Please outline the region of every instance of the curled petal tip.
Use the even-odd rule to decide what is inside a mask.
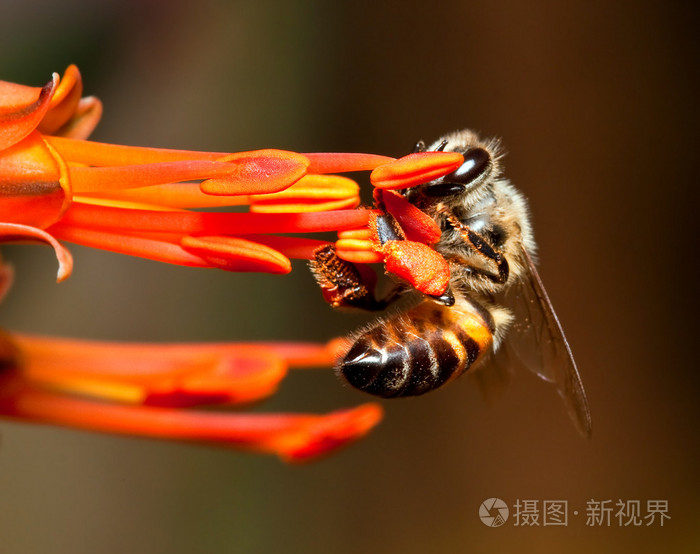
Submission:
[[[0,81],[0,151],[18,142],[35,130],[48,110],[50,102],[59,81],[58,75],[54,73],[51,81],[42,87],[31,87]]]
[[[59,265],[57,276],[57,282],[62,282],[71,275],[73,266],[73,260],[70,252],[59,243],[51,234],[39,229],[25,225],[10,223],[0,223],[0,242],[10,242],[27,240],[44,242],[52,246],[56,255]]]
[[[382,189],[403,189],[423,184],[452,172],[461,166],[464,161],[462,154],[454,152],[421,152],[407,155],[392,162],[378,166],[370,175],[370,180],[375,187]]]
[[[97,98],[93,96],[89,96],[80,99],[73,115],[69,121],[58,130],[58,134],[63,137],[80,140],[84,140],[88,138],[99,122],[102,116],[103,108],[101,101]]]
[[[78,69],[75,65],[70,65],[66,70],[62,79],[58,79],[58,83],[52,96],[48,110],[42,119],[38,127],[39,131],[45,134],[50,135],[56,134],[59,129],[70,120],[73,115],[80,100],[82,92],[82,81],[80,73]],[[57,78],[57,74],[54,74],[54,78]]]
[[[70,277],[72,273],[73,265],[73,261],[72,256],[68,250],[62,247],[61,246],[60,250],[56,250],[56,253],[59,264],[59,267],[57,273],[57,283],[62,282]]]
[[[296,441],[287,447],[280,449],[279,454],[287,462],[303,462],[318,458],[363,437],[375,426],[381,421],[383,413],[381,406],[375,403],[369,403],[352,409],[336,411],[321,417],[309,427],[305,434],[305,438],[297,443]]]

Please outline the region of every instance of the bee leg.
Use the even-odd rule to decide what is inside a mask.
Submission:
[[[478,253],[491,260],[495,263],[498,271],[498,279],[495,281],[499,283],[504,283],[507,281],[509,274],[509,266],[507,260],[501,253],[496,251],[483,237],[465,226],[464,228],[466,231],[467,239]],[[464,233],[460,228],[460,232]]]
[[[414,288],[439,303],[448,306],[453,305],[455,300],[453,294],[449,288],[449,269],[443,257],[427,245],[406,239],[405,233],[395,216],[388,212],[375,216],[370,224],[378,246],[385,255],[385,268],[388,273],[408,283]],[[384,210],[382,195],[378,195],[374,198],[380,209]],[[425,272],[425,267],[431,267],[432,271]],[[419,272],[416,266],[421,267]]]
[[[452,265],[453,264],[459,266],[462,270],[467,272],[471,275],[483,278],[495,283],[502,284],[504,283],[499,275],[496,275],[489,271],[481,268],[470,265],[470,261],[466,258],[455,255],[449,255],[444,257],[448,263]]]
[[[380,246],[384,246],[388,241],[407,240],[403,230],[396,219],[392,214],[386,212],[376,216],[372,221],[371,225],[377,240]]]
[[[498,275],[492,275],[485,272],[483,274],[490,279],[498,283],[505,283],[509,275],[509,266],[507,260],[500,252],[496,251],[486,239],[477,233],[473,231],[466,225],[460,221],[451,209],[444,205],[440,205],[437,211],[445,216],[449,224],[459,232],[465,241],[470,244],[477,253],[494,262],[498,271]]]
[[[381,299],[376,299],[372,291],[376,276],[369,270],[364,276],[356,265],[338,257],[335,246],[329,244],[319,247],[314,253],[314,257],[310,262],[310,269],[321,289],[325,300],[335,308],[356,308],[368,311],[379,311],[385,309],[401,292],[400,288],[396,287],[385,297]]]

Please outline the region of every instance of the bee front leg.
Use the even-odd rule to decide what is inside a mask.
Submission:
[[[503,284],[508,280],[509,274],[509,266],[506,258],[491,245],[484,237],[473,231],[466,225],[459,220],[452,210],[445,205],[441,204],[438,208],[438,212],[446,217],[447,222],[458,231],[464,240],[479,254],[485,258],[495,263],[499,275],[494,275],[485,272],[481,272],[484,276],[497,283]]]
[[[319,247],[314,253],[314,257],[310,262],[310,269],[321,289],[325,300],[335,308],[355,308],[370,311],[380,311],[384,309],[399,296],[402,290],[399,286],[394,287],[384,298],[377,299],[373,293],[374,283],[376,276],[368,268],[365,274],[354,264],[340,258],[334,245],[330,244]]]

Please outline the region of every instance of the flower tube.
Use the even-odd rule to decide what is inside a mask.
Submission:
[[[329,243],[312,235],[330,231],[339,232],[338,253],[360,263],[386,262],[386,254],[372,237],[373,210],[359,208],[359,185],[341,173],[371,170],[373,184],[387,193],[450,172],[459,161],[455,154],[429,153],[400,159],[363,153],[299,153],[275,149],[240,152],[203,152],[107,144],[87,140],[102,114],[102,105],[96,97],[82,97],[82,79],[75,65],[69,67],[62,78],[55,74],[45,86],[33,87],[0,81],[0,242],[40,242],[52,246],[58,260],[58,282],[70,277],[74,264],[64,241],[166,263],[239,272],[289,273],[292,259],[312,259],[317,249]],[[0,416],[26,422],[57,425],[93,431],[231,446],[249,451],[276,455],[287,461],[308,461],[364,436],[381,418],[381,407],[373,403],[323,414],[274,414],[242,412],[241,408],[274,395],[289,369],[332,366],[338,343],[225,343],[177,344],[115,343],[0,333]],[[12,270],[0,262],[0,299],[12,281]],[[432,235],[422,227],[415,234],[428,244]],[[197,410],[202,406],[215,406],[216,410]],[[401,199],[387,196],[397,206]]]

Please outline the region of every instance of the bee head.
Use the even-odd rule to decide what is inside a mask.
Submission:
[[[497,141],[491,141],[487,143],[481,142],[475,134],[469,131],[462,131],[439,140],[430,149],[434,151],[444,151],[459,152],[463,154],[464,160],[463,164],[453,172],[431,182],[408,189],[406,195],[409,201],[418,204],[433,204],[440,201],[445,201],[449,202],[470,193],[491,180],[498,172],[497,160],[500,156]],[[414,151],[426,151],[425,145],[420,141]]]

